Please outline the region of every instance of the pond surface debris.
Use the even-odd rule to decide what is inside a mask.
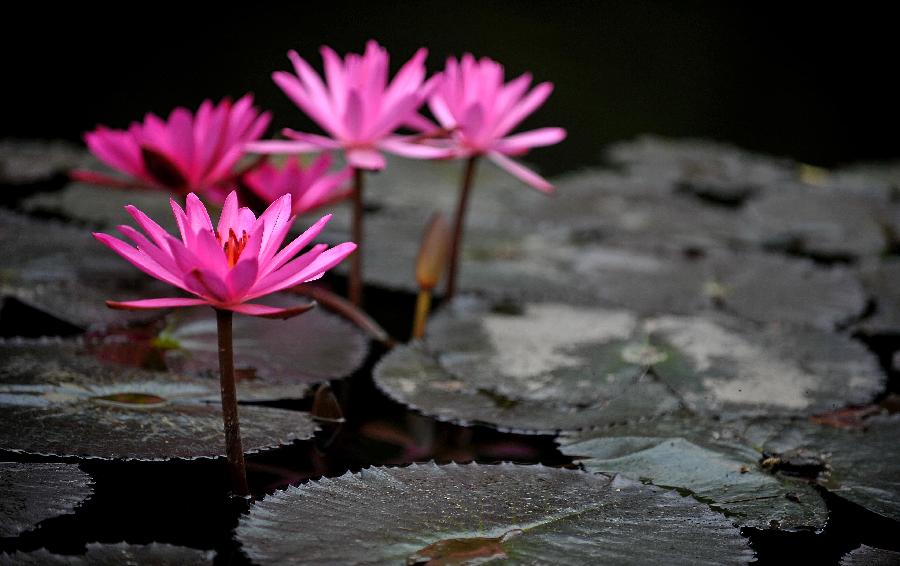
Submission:
[[[92,242],[87,229],[106,230],[120,222],[122,205],[132,202],[156,218],[168,215],[163,197],[67,182],[70,168],[103,171],[87,152],[68,144],[7,140],[0,148],[0,564],[271,564],[690,563],[897,563],[900,555],[900,285],[900,164],[865,164],[829,171],[705,141],[644,138],[611,146],[604,165],[556,178],[554,199],[522,190],[504,173],[483,163],[469,211],[456,299],[442,302],[440,285],[423,338],[408,343],[419,285],[414,274],[420,238],[433,212],[453,210],[461,164],[389,160],[385,171],[366,180],[366,312],[400,344],[390,349],[325,307],[282,325],[243,319],[235,363],[253,501],[230,497],[219,418],[214,321],[201,313],[125,313],[106,310],[104,298],[155,296],[160,289]],[[328,244],[347,240],[352,229],[350,211],[343,204],[319,239]],[[344,293],[346,271],[337,270],[320,289]],[[298,298],[285,294],[274,300],[286,306]]]

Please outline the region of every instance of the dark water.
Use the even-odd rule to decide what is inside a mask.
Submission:
[[[73,5],[29,7],[6,19],[3,33],[5,102],[0,111],[0,136],[78,139],[82,132],[100,123],[121,127],[151,111],[164,114],[177,105],[197,106],[202,99],[255,92],[260,105],[275,111],[275,126],[313,127],[268,78],[272,71],[290,67],[284,53],[293,47],[319,67],[318,46],[328,43],[340,52],[360,50],[367,39],[377,38],[391,50],[395,66],[422,45],[430,47],[429,70],[439,70],[445,56],[469,51],[502,61],[511,75],[531,70],[537,79],[553,81],[558,88],[549,101],[525,126],[561,125],[571,132],[567,142],[533,153],[529,158],[550,175],[597,162],[605,144],[647,132],[676,136],[698,136],[733,142],[746,148],[796,157],[802,161],[826,166],[858,160],[900,158],[900,90],[895,83],[897,49],[894,18],[870,6],[850,4],[837,9],[820,3],[602,1],[593,2],[455,1],[424,0],[419,2],[294,2],[272,7],[156,2],[137,9],[106,9]]]

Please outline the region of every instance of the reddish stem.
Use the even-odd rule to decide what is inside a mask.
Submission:
[[[351,258],[348,296],[353,305],[358,307],[362,304],[363,296],[363,282],[362,278],[363,260],[363,217],[364,213],[363,204],[363,170],[354,167],[353,171],[354,179],[353,191],[352,240],[358,246]]]
[[[459,199],[454,219],[453,235],[451,243],[447,285],[445,299],[452,299],[456,292],[458,267],[462,244],[463,229],[469,196],[473,182],[478,156],[468,157],[465,165]]]
[[[246,497],[250,495],[248,484],[240,431],[234,370],[232,320],[233,315],[231,311],[216,309],[218,336],[221,393],[227,459],[234,493],[239,496]]]

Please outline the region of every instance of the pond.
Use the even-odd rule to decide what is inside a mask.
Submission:
[[[159,286],[102,248],[89,234],[123,222],[122,205],[133,202],[153,218],[165,219],[168,206],[156,193],[105,189],[64,180],[70,167],[98,168],[87,151],[63,143],[5,142],[0,149],[4,209],[0,213],[3,306],[0,312],[0,462],[0,563],[325,563],[478,564],[492,559],[512,563],[877,563],[895,563],[900,555],[900,456],[897,452],[900,332],[896,276],[898,167],[871,165],[825,171],[715,143],[647,137],[614,145],[604,165],[556,177],[557,195],[547,199],[486,162],[478,168],[462,255],[458,295],[449,302],[436,295],[423,340],[410,340],[418,290],[414,272],[420,239],[432,211],[452,209],[462,163],[389,160],[385,171],[369,176],[366,195],[365,325],[327,297],[346,293],[348,268],[342,265],[315,284],[323,295],[317,310],[283,322],[236,316],[234,349],[240,417],[252,500],[233,496],[222,445],[215,316],[211,310],[112,311],[102,301],[160,295]],[[349,206],[342,204],[316,241],[346,242],[353,228]],[[285,307],[306,299],[282,293],[268,304]]]

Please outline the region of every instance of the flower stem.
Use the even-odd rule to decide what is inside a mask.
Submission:
[[[431,291],[426,289],[422,289],[418,292],[412,336],[415,339],[419,339],[424,338],[425,328],[431,304]]]
[[[352,231],[352,241],[358,246],[351,258],[348,298],[354,305],[358,307],[362,304],[363,286],[362,276],[363,262],[363,217],[364,213],[363,206],[363,170],[354,167],[353,204]]]
[[[453,234],[450,251],[450,261],[445,299],[452,299],[456,292],[458,267],[462,244],[462,236],[469,195],[472,187],[478,156],[472,156],[466,161],[457,208],[455,212]]]
[[[218,336],[221,394],[227,457],[234,493],[239,496],[245,497],[250,495],[247,479],[239,423],[234,370],[232,321],[233,313],[227,310],[216,309]]]

